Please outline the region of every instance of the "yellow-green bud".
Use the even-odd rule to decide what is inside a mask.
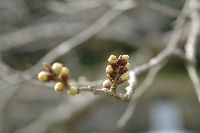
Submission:
[[[117,57],[115,55],[111,55],[108,60],[109,63],[112,64],[116,64],[117,62]]]
[[[67,93],[70,95],[74,95],[78,94],[78,88],[74,86],[72,86],[68,89]]]
[[[52,71],[56,74],[58,75],[58,73],[59,75],[61,71],[63,66],[61,63],[57,63],[57,62],[53,64],[52,67]]]
[[[126,60],[124,61],[129,62],[129,56],[127,55],[122,55],[122,60]]]
[[[109,88],[107,89],[111,88],[111,84],[112,84],[109,80],[105,80],[103,83],[103,88]]]
[[[126,66],[127,70],[131,69],[130,68],[130,63],[127,63]]]
[[[129,77],[128,74],[122,74],[120,77],[120,81],[123,82],[127,81]]]
[[[106,73],[110,74],[111,73],[113,72],[113,69],[109,64],[106,69]]]
[[[42,72],[38,73],[38,79],[43,82],[47,82],[50,81],[50,73],[45,71],[40,71]]]
[[[64,85],[63,83],[59,82],[55,84],[54,89],[56,92],[63,92],[65,90]]]
[[[64,79],[64,80],[68,78],[69,74],[69,69],[66,67],[62,67],[59,77],[62,79]]]

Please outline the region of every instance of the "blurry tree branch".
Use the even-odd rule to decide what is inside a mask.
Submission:
[[[179,56],[185,63],[191,80],[194,85],[199,101],[200,101],[200,80],[196,68],[196,49],[198,42],[200,29],[199,0],[186,0],[184,7],[180,13],[177,11],[167,7],[159,5],[156,3],[144,3],[144,5],[174,17],[178,16],[175,25],[171,38],[168,43],[166,48],[148,61],[142,64],[137,66],[129,72],[129,79],[125,94],[109,92],[97,87],[103,82],[100,81],[83,84],[77,84],[79,93],[87,91],[97,94],[112,96],[123,101],[127,101],[131,100],[127,109],[118,122],[118,127],[123,127],[131,117],[136,106],[138,99],[147,91],[154,80],[157,74],[166,63],[171,56]],[[37,74],[38,70],[40,70],[42,61],[52,62],[59,57],[96,35],[110,23],[114,19],[125,11],[137,6],[137,4],[133,1],[123,1],[118,3],[95,22],[93,24],[70,39],[65,41],[50,51],[31,68],[24,72],[15,71],[15,73],[10,76],[6,76],[0,75],[3,79],[0,83],[2,86],[5,82],[11,85],[16,85],[23,81],[27,81],[35,85],[41,85],[36,81],[32,81],[32,77]],[[58,105],[58,107],[52,110],[47,110],[36,120],[29,125],[17,131],[17,133],[36,132],[41,133],[47,130],[47,128],[55,122],[66,120],[67,121],[72,119],[74,112],[80,112],[87,108],[98,101],[99,97],[90,96],[84,97],[69,98],[62,103]],[[42,25],[35,26],[20,30],[19,31],[0,36],[1,50],[2,51],[7,50],[11,48],[20,46],[24,44],[44,37],[45,38],[64,35],[68,34],[66,23],[60,23],[59,26],[56,22]],[[189,16],[191,20],[191,26],[185,47],[185,52],[178,48],[178,44],[182,36],[186,19]],[[138,77],[147,71],[149,71],[143,83],[137,88]],[[7,65],[0,62],[1,74],[7,74],[10,69]],[[1,104],[0,108],[3,108],[8,100],[15,92],[18,86],[15,86],[14,91],[10,91],[10,95],[6,99],[5,103]],[[98,6],[94,4],[93,6],[80,9],[81,10]],[[8,88],[6,84],[3,88]],[[77,103],[77,107],[73,105]],[[44,86],[49,87],[49,84]],[[70,99],[70,102],[65,102]]]
[[[13,32],[1,35],[0,36],[0,51],[7,51],[24,45],[31,42],[44,38],[50,38],[71,36],[75,34],[76,31],[72,30],[71,27],[78,27],[75,25],[80,25],[79,23],[69,24],[65,22],[48,22],[50,23],[36,24],[38,25],[29,26]],[[145,5],[145,6],[149,7],[154,10],[159,11],[165,14],[169,15],[173,17],[177,16],[179,13],[179,11],[157,3],[155,2],[150,2],[144,1],[146,2],[137,1],[137,4]],[[81,7],[90,5],[89,7],[93,5],[97,5],[102,4],[95,1],[84,1],[82,2],[73,2],[68,6],[73,6],[73,9],[81,10],[77,4],[80,4]],[[115,7],[119,8],[122,3],[127,3],[127,0],[126,2],[118,3],[114,3],[117,5],[110,5],[111,7],[114,6],[113,11],[116,10]],[[58,6],[66,6],[65,4],[54,1],[49,2],[50,5],[57,3],[59,3]],[[125,9],[119,9],[123,11],[122,12],[131,8],[131,7],[126,6],[128,7],[121,7]],[[55,9],[62,10],[62,8],[58,8],[56,5]],[[119,13],[117,16],[122,13],[117,11]],[[111,19],[110,21],[116,17],[110,18]],[[87,3],[89,2],[90,4]],[[85,24],[80,24],[83,25]]]
[[[196,53],[197,45],[199,41],[200,29],[200,17],[199,10],[200,2],[197,0],[191,0],[190,6],[191,10],[190,14],[191,22],[191,29],[189,33],[187,43],[186,42],[185,47],[186,57],[191,61],[187,63],[186,67],[191,80],[194,85],[196,93],[197,93],[198,100],[200,103],[200,79],[198,75],[198,73],[196,67]]]
[[[40,116],[34,121],[25,127],[16,131],[15,133],[25,133],[30,132],[28,133],[33,133],[37,132],[38,133],[42,133],[46,132],[46,130],[56,122],[67,121],[65,122],[69,121],[75,117],[76,117],[77,114],[94,105],[100,103],[99,98],[100,97],[90,96],[92,95],[88,96],[83,95],[78,97],[71,97],[61,103],[54,109],[44,111],[42,115]]]
[[[150,8],[151,9],[159,12],[168,16],[175,17],[177,17],[178,16],[180,12],[179,11],[168,6],[163,5],[153,1],[145,1],[140,3],[145,6]]]
[[[100,31],[115,18],[121,14],[122,12],[127,10],[133,7],[135,7],[135,3],[123,2],[121,2],[116,5],[101,17],[93,24],[85,30],[84,30],[72,38],[64,42],[49,52],[34,66],[25,72],[17,72],[6,78],[10,81],[17,81],[12,84],[17,84],[23,81],[30,81],[32,77],[33,76],[37,73],[42,61],[46,61],[51,62],[55,60],[55,59],[71,50],[73,48],[79,45],[90,38],[95,35]],[[9,45],[5,45],[7,49],[12,47],[14,46],[10,46],[14,42],[18,42],[16,43],[20,45],[23,43],[20,41],[28,42],[32,41],[36,38],[41,38],[39,37],[43,36],[44,32],[41,32],[41,34],[33,36],[32,35],[30,31],[35,32],[38,30],[41,30],[40,27],[38,29],[34,29],[34,26],[33,28],[25,30],[19,31],[19,36],[15,36],[13,40],[10,41],[9,38],[3,37],[3,42],[6,43],[11,44]],[[42,31],[46,31],[45,32],[46,37],[52,36],[51,31],[45,29],[49,29],[49,25],[46,25],[46,27],[44,26]],[[83,104],[80,102],[79,103],[85,106],[77,106],[78,108],[74,108],[73,112],[77,109],[81,112],[81,108],[87,107],[87,105],[95,99],[91,100],[88,99],[89,103]],[[55,25],[53,30],[59,31],[56,33],[60,35],[60,28]],[[10,91],[11,93],[8,98],[12,97],[14,95],[15,91]],[[9,67],[5,64],[1,64],[4,68],[8,68]],[[18,40],[19,38],[25,38],[25,40]],[[87,101],[86,97],[85,99],[80,101],[86,101]],[[18,80],[10,80],[14,78],[15,79],[20,79]],[[58,111],[54,112],[58,114]],[[15,33],[12,35],[16,35]],[[26,36],[24,37],[24,35],[28,35]],[[45,127],[41,129],[45,129]],[[62,104],[61,107],[63,107]],[[17,77],[22,77],[20,78]],[[67,108],[69,107],[68,105]],[[63,119],[63,114],[62,117]]]
[[[191,14],[191,30],[188,36],[188,40],[186,44],[185,45],[185,51],[186,53],[181,52],[182,57],[186,60],[187,68],[190,78],[194,85],[198,98],[199,100],[200,94],[200,90],[199,85],[200,87],[200,82],[195,65],[196,60],[195,56],[198,38],[199,36],[200,23],[198,7],[199,3],[197,0],[189,1],[190,0],[186,1],[186,2],[181,14],[179,16],[176,23],[174,30],[174,32],[166,50],[174,50],[177,45],[181,35],[181,31],[183,24],[185,20],[185,16]],[[124,114],[122,115],[117,124],[120,127],[124,127],[124,126],[133,114],[136,104],[138,98],[149,88],[153,81],[158,71],[162,68],[163,64],[161,62],[160,67],[150,69],[149,73],[146,78],[144,82],[142,84],[135,92],[132,97],[132,101],[129,104]],[[189,11],[192,10],[192,13]]]
[[[36,64],[27,71],[25,72],[31,75],[35,75],[41,67],[41,64],[43,61],[50,62],[54,61],[57,58],[69,51],[73,48],[88,40],[88,39],[92,37],[98,33],[104,28],[114,19],[122,13],[127,10],[136,6],[136,3],[133,2],[123,1],[114,6],[114,7],[107,12],[94,23],[89,27],[81,32],[70,39],[62,43],[58,46],[52,50],[50,51]]]

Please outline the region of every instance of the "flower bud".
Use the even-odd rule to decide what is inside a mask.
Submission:
[[[130,64],[128,62],[122,69],[123,72],[127,72],[130,68]]]
[[[131,69],[130,68],[130,63],[127,63],[126,66],[127,70]]]
[[[63,66],[61,63],[57,63],[57,62],[53,64],[51,69],[52,69],[53,72],[58,75],[58,73],[59,75],[61,71]]]
[[[59,82],[55,84],[54,89],[56,92],[63,92],[65,90],[64,85],[63,83]]]
[[[112,64],[116,64],[117,62],[117,57],[115,55],[111,55],[108,60],[109,63]]]
[[[106,69],[106,73],[109,74],[111,74],[113,71],[113,69],[109,64]]]
[[[103,83],[103,88],[108,88],[109,89],[110,88],[112,83],[108,80],[105,80]]]
[[[38,79],[42,82],[46,82],[50,81],[50,73],[45,71],[40,71],[42,72],[38,73]]]
[[[120,55],[118,59],[119,64],[122,64],[120,65],[125,66],[129,61],[129,56],[127,55]]]
[[[127,55],[122,55],[122,60],[125,60],[128,64],[129,60],[129,56]]]
[[[69,69],[66,67],[62,67],[59,77],[64,80],[66,80],[68,78],[69,74]]]
[[[120,77],[120,82],[124,82],[128,80],[129,77],[128,74],[122,74]]]
[[[70,95],[74,95],[78,94],[78,88],[74,86],[72,86],[68,89],[67,93]]]
[[[111,75],[107,74],[107,78],[111,80],[112,80],[112,79]]]

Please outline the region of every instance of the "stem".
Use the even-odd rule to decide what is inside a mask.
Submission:
[[[113,82],[111,87],[111,91],[115,93],[116,93],[116,89],[118,84],[119,74],[120,76],[119,71],[120,73],[120,68],[117,68],[116,70],[116,74],[114,80],[113,78]]]

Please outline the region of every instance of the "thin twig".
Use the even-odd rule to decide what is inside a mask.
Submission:
[[[161,4],[153,1],[145,1],[140,3],[145,6],[150,8],[151,9],[161,13],[167,15],[167,16],[176,17],[179,15],[180,11],[176,9],[174,9],[168,6],[164,5]]]
[[[136,3],[132,2],[125,1],[118,3],[118,4],[108,11],[93,24],[89,27],[78,34],[76,35],[72,38],[66,41],[65,41],[55,48],[47,53],[43,58],[38,61],[35,65],[25,72],[26,73],[32,75],[33,75],[37,74],[39,69],[41,69],[41,63],[44,61],[49,62],[49,63],[53,61],[57,58],[66,53],[72,49],[76,47],[80,44],[86,41],[90,38],[98,33],[104,28],[113,20],[118,16],[123,13],[123,12],[136,6]]]
[[[200,78],[199,78],[197,70],[195,64],[196,66],[196,50],[198,42],[198,40],[200,33],[200,17],[198,9],[198,7],[200,4],[200,2],[197,0],[191,0],[191,7],[190,7],[192,11],[191,12],[190,17],[191,15],[191,30],[189,34],[189,36],[187,42],[185,46],[186,56],[190,62],[187,63],[186,67],[191,80],[194,86],[199,102],[200,102]]]

